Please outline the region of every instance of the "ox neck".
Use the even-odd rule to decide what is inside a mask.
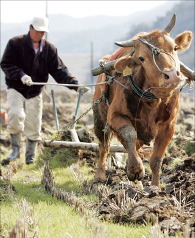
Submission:
[[[131,75],[130,76],[129,74],[128,79],[130,83],[131,87],[136,94],[142,98],[153,100],[157,100],[157,98],[152,93],[143,91],[142,89],[137,86]]]

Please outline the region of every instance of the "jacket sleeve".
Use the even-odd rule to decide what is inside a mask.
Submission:
[[[49,64],[49,74],[54,78],[57,83],[67,84],[71,84],[78,85],[78,82],[76,78],[72,76],[68,69],[64,64],[60,57],[58,56],[57,49],[55,48],[53,48],[52,51]],[[68,86],[69,89],[73,89],[77,91],[77,88],[79,87],[74,87]]]
[[[7,78],[15,80],[21,79],[21,77],[25,74],[22,69],[17,66],[18,57],[19,53],[17,53],[17,48],[14,43],[12,39],[10,39],[5,49],[4,53],[2,57],[1,63],[1,67]]]

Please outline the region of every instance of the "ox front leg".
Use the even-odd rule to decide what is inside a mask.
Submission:
[[[128,152],[128,159],[126,165],[126,167],[127,175],[130,181],[140,180],[144,178],[145,172],[144,167],[142,161],[137,152],[136,147],[137,134],[135,130],[132,126],[128,125],[118,129],[118,137],[121,142],[124,146]]]
[[[151,185],[154,185],[160,187],[160,176],[162,163],[164,156],[166,152],[167,147],[171,140],[174,133],[174,125],[170,125],[170,126],[165,127],[158,135],[155,140],[153,151],[150,161],[150,166],[152,173],[152,178]]]

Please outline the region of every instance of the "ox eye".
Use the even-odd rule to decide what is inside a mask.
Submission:
[[[139,59],[141,62],[144,62],[144,58],[140,56]]]
[[[177,45],[174,47],[174,51],[177,51],[178,50],[178,46]]]

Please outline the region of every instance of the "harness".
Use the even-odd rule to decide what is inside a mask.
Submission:
[[[146,91],[144,91],[136,85],[136,84],[131,75],[129,75],[128,78],[130,85],[133,90],[136,94],[142,98],[153,100],[154,100],[158,99],[151,93]],[[124,88],[128,90],[130,88],[120,82],[116,78],[121,76],[121,74],[119,73],[115,73],[117,74],[113,77],[112,77],[108,75],[106,77],[108,86],[109,85],[110,85],[114,82],[115,82]]]
[[[137,86],[131,75],[127,77],[129,78],[128,79],[130,83],[131,87],[136,94],[142,98],[148,99],[155,100],[157,99],[154,94],[153,94],[149,92],[143,91],[142,89]]]
[[[155,57],[157,55],[161,53],[167,54],[168,55],[172,58],[175,63],[175,67],[176,66],[176,62],[173,56],[169,53],[161,50],[157,47],[154,46],[144,39],[143,38],[139,38],[139,42],[140,41],[144,44],[148,46],[151,50],[152,51],[153,61],[158,70],[162,73],[164,73],[159,67],[156,62]],[[186,80],[186,83],[181,87],[179,91],[181,92],[182,90],[188,82]],[[152,94],[153,95],[151,99],[158,99]],[[136,86],[135,84],[135,88],[137,88]]]
[[[138,87],[133,78],[130,74],[128,77],[128,80],[132,89],[139,97],[151,100],[157,100],[157,97],[153,94],[149,92],[145,91]],[[152,55],[153,61],[155,65],[160,72],[164,74],[164,73],[159,67],[156,61],[155,56],[159,55],[161,53],[169,55],[174,61],[176,66],[175,58],[174,60],[173,56],[170,53],[163,51],[151,44],[146,40],[142,38],[139,38],[138,40],[150,48],[152,52]],[[115,82],[119,84],[123,87],[127,89],[129,88],[127,87],[116,79],[119,75],[120,76],[122,75],[118,73],[116,73],[115,77],[109,77],[111,76],[107,75],[107,82],[115,81]],[[135,51],[134,50],[130,52],[130,56],[132,56],[133,55]],[[185,85],[183,85],[180,90],[181,91]],[[112,83],[108,83],[109,85]]]
[[[144,39],[142,38],[137,39],[144,44],[148,46],[148,48],[150,48],[152,52],[153,60],[154,63],[158,70],[162,73],[164,73],[159,67],[156,62],[155,57],[155,56],[161,54],[159,53],[163,53],[169,55],[174,61],[175,63],[175,60],[171,54],[167,52],[161,50],[157,47],[154,46]],[[176,66],[176,63],[175,64]]]

